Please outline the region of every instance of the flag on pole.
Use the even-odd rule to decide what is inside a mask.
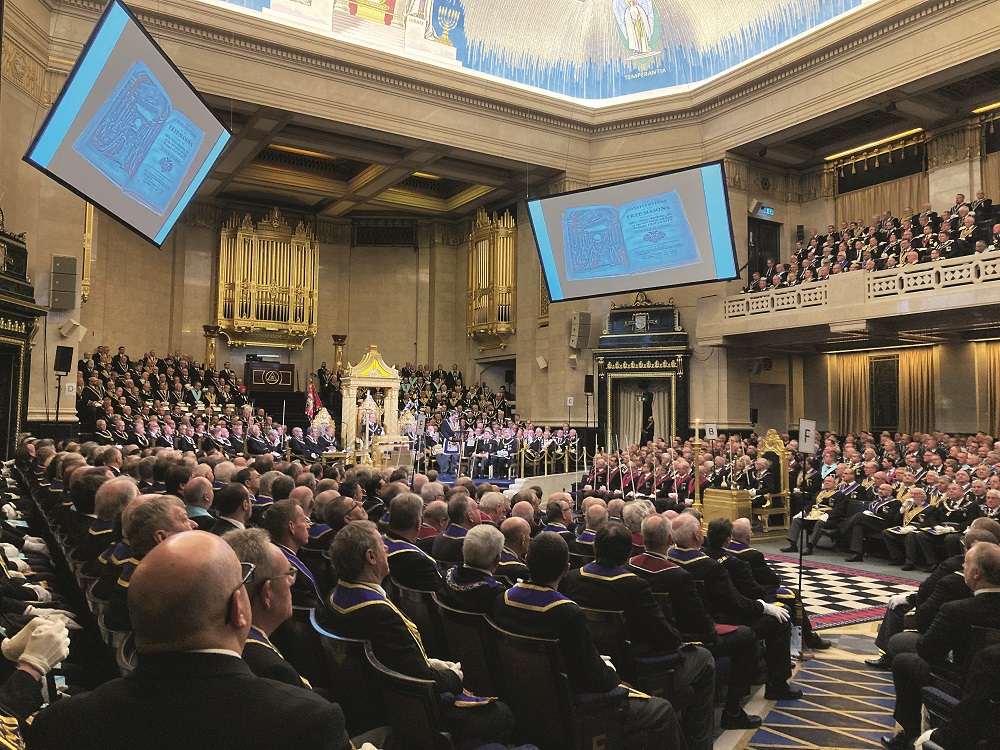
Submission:
[[[318,397],[312,381],[310,377],[308,384],[305,400],[305,413],[310,420],[311,420],[318,409]]]

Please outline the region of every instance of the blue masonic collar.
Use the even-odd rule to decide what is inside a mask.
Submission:
[[[611,581],[634,575],[623,566],[608,567],[594,562],[586,565],[581,568],[581,575],[591,578]]]
[[[546,611],[556,606],[564,604],[571,603],[571,600],[564,596],[554,589],[529,583],[519,583],[504,593],[504,599],[507,604],[518,608],[539,611]]]
[[[671,547],[668,552],[668,558],[678,563],[685,564],[707,557],[707,556],[701,549],[682,549],[675,547]]]

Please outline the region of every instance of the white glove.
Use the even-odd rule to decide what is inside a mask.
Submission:
[[[897,594],[892,596],[891,596],[888,602],[888,608],[893,609],[904,606],[909,607],[908,594]]]
[[[457,674],[460,679],[464,681],[464,675],[461,669],[461,663],[446,661],[433,658],[429,658],[428,662],[431,667],[438,670],[442,670],[449,669]]]
[[[17,557],[8,558],[8,566],[21,573],[25,573],[29,570],[29,566],[27,562]]]
[[[43,674],[47,674],[52,668],[68,656],[70,643],[68,631],[64,624],[50,621],[46,621],[36,627],[18,660],[20,664],[25,664],[32,667]]]
[[[8,503],[3,505],[0,509],[6,517],[8,519],[12,520],[18,518],[18,512],[16,507],[12,503]]]
[[[34,608],[34,615],[43,619],[57,623],[61,623],[70,630],[80,630],[83,628],[75,621],[73,613],[64,610],[52,609],[51,610],[45,609]]]
[[[0,650],[5,658],[12,662],[17,663],[31,636],[34,631],[44,620],[36,617],[28,622],[14,637],[4,639],[0,646]]]
[[[764,614],[773,617],[783,623],[790,621],[790,613],[784,608],[765,602],[762,600],[758,600],[762,605],[764,609]]]
[[[15,546],[8,543],[0,543],[0,548],[8,559],[16,558],[20,551]]]
[[[25,542],[29,541],[39,545],[45,546],[45,539],[38,537],[29,535],[25,535],[23,538]]]
[[[12,580],[21,580],[26,581],[27,577],[22,573],[16,570],[9,570],[7,576]]]
[[[928,742],[931,738],[931,736],[935,730],[933,729],[929,729],[919,736],[915,742],[914,746],[916,750],[922,750],[924,744]]]
[[[40,602],[46,602],[51,601],[52,597],[51,593],[44,587],[39,584],[26,584],[25,587],[30,589],[35,592]]]
[[[48,550],[47,547],[43,541],[35,541],[25,536],[24,547],[24,551],[42,554],[48,554]]]

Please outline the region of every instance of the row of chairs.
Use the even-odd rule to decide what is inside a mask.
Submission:
[[[462,663],[466,690],[481,696],[497,696],[511,707],[515,718],[514,740],[549,750],[590,750],[596,746],[616,747],[628,691],[622,687],[605,694],[573,695],[556,641],[520,636],[500,629],[484,616],[461,612],[442,606],[442,626],[456,650],[448,652]],[[284,654],[315,687],[323,690],[344,709],[349,733],[353,736],[389,724],[403,750],[449,750],[454,747],[442,717],[441,706],[433,681],[417,679],[392,671],[377,661],[368,642],[342,638],[324,629],[317,621],[315,611],[299,612],[284,626],[295,643],[294,652]]]

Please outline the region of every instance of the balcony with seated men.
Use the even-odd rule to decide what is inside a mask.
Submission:
[[[990,338],[1000,326],[1000,309],[995,305],[1000,288],[1000,251],[990,251],[953,259],[902,265],[884,270],[835,274],[824,280],[748,294],[704,297],[699,301],[697,338],[700,345],[751,347],[765,343],[773,347],[775,332],[781,331],[781,346],[806,350],[842,344],[925,343],[941,338]]]

